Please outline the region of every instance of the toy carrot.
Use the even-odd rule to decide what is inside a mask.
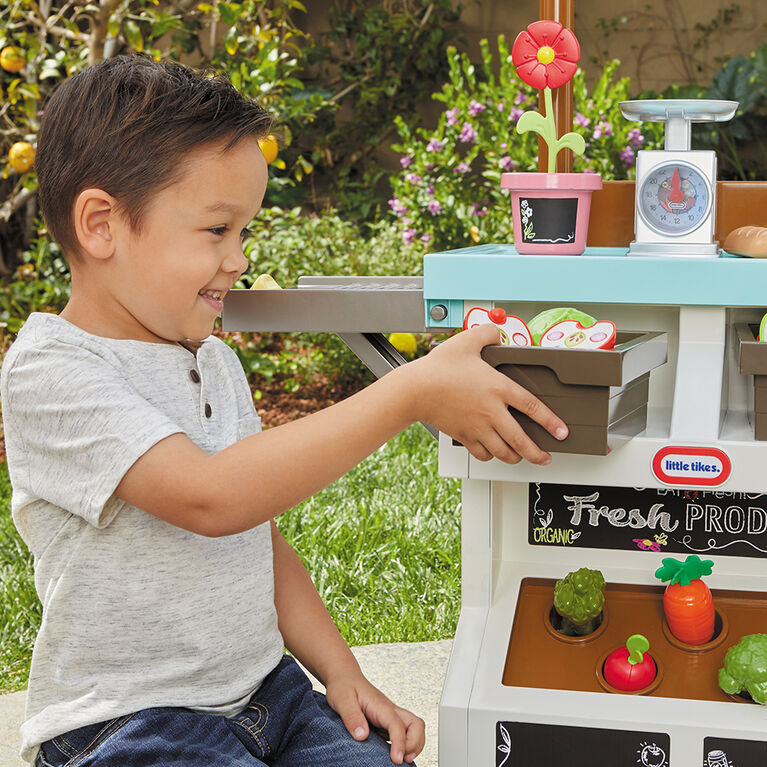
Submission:
[[[662,581],[669,581],[663,600],[664,609],[669,628],[674,636],[682,642],[693,645],[703,644],[711,640],[714,632],[715,613],[712,595],[707,585],[700,580],[701,576],[711,574],[713,562],[709,560],[702,561],[697,555],[689,555],[684,562],[672,558],[666,558],[662,560],[663,565],[654,574]]]

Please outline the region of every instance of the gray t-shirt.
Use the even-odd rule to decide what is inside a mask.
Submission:
[[[158,441],[180,431],[211,455],[261,429],[242,367],[233,351],[213,336],[203,341],[196,354],[183,346],[96,337],[54,315],[33,313],[6,356],[0,375],[0,390],[14,522],[34,556],[36,589],[43,605],[43,622],[34,647],[22,739],[22,758],[32,761],[41,742],[73,729],[154,706],[178,706],[230,716],[240,711],[285,650],[274,606],[272,549],[268,522],[240,534],[212,539],[177,528],[113,496],[114,490],[133,463]]]

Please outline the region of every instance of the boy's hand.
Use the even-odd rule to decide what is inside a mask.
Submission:
[[[335,676],[326,686],[326,698],[329,704],[340,716],[350,734],[357,740],[364,740],[368,737],[371,725],[386,730],[391,744],[390,755],[393,763],[412,762],[423,749],[425,741],[425,724],[423,720],[407,710],[397,706],[367,680],[362,673],[350,671],[342,675]]]
[[[411,382],[417,419],[428,423],[463,443],[473,456],[484,461],[495,457],[507,463],[516,464],[523,458],[533,463],[545,465],[551,461],[551,456],[537,446],[508,411],[510,405],[537,422],[558,439],[564,439],[568,433],[565,423],[532,394],[482,360],[480,354],[482,347],[500,343],[499,331],[494,325],[484,324],[460,333],[441,344],[426,356],[406,366]]]

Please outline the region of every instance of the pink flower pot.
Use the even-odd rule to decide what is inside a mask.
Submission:
[[[501,188],[511,190],[511,199],[515,249],[521,254],[581,255],[585,249],[588,229],[592,191],[603,188],[601,176],[594,173],[556,173],[527,172],[523,173],[503,173],[501,177]]]

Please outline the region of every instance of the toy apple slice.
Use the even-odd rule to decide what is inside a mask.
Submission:
[[[548,328],[540,340],[540,346],[548,348],[587,349],[610,349],[614,347],[616,334],[616,325],[610,321],[598,321],[589,326],[583,326],[580,322],[573,320],[564,320]]]
[[[463,325],[464,330],[479,324],[494,324],[501,332],[501,346],[532,346],[532,338],[529,330],[525,322],[515,315],[507,315],[504,309],[499,307],[489,310],[479,307],[474,307],[467,312]]]
[[[649,647],[649,641],[642,635],[636,634],[629,637],[625,645],[614,650],[605,661],[603,669],[604,678],[614,688],[623,691],[634,692],[649,686],[656,677],[657,671],[655,661],[647,651]]]

